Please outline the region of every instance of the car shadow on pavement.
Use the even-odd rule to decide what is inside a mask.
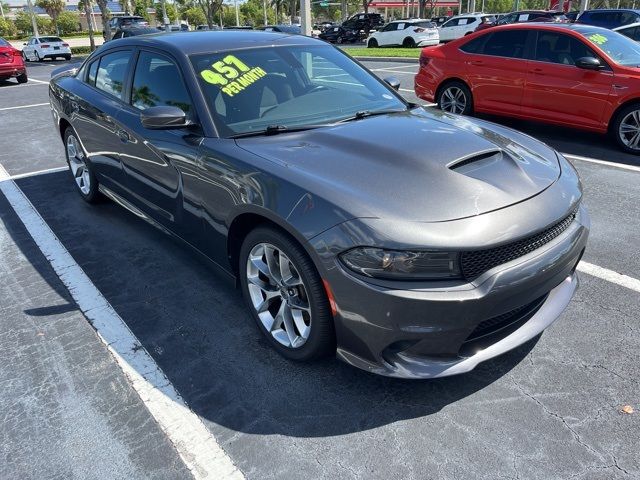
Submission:
[[[223,281],[190,250],[107,200],[95,207],[84,203],[77,194],[67,171],[19,179],[18,184],[56,235],[141,342],[188,404],[222,440],[236,432],[307,437],[332,436],[367,430],[402,420],[431,415],[449,405],[478,392],[502,377],[526,357],[537,341],[533,340],[511,352],[481,365],[473,372],[460,376],[428,381],[407,381],[376,376],[331,359],[308,364],[291,362],[278,355],[261,335],[245,308],[240,293]],[[22,247],[30,241],[20,234],[14,240]]]

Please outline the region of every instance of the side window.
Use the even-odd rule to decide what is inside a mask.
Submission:
[[[389,23],[383,30],[384,32],[388,32],[395,31],[397,28],[398,23]]]
[[[484,46],[488,39],[491,35],[486,34],[481,36],[477,37],[461,46],[459,49],[467,53],[474,54],[482,54],[484,50]]]
[[[397,24],[397,30],[403,30],[405,29],[405,25],[407,24],[404,23],[401,23]]]
[[[482,53],[486,55],[497,56],[511,58],[523,58],[528,31],[526,30],[507,30],[505,31],[495,32],[491,34],[485,45]]]
[[[87,83],[93,86],[95,86],[96,82],[96,76],[98,68],[99,60],[100,59],[97,60],[92,62],[89,66],[87,74]]]
[[[118,51],[113,53],[107,54],[101,57],[100,62],[96,76],[95,87],[124,101],[123,94],[125,77],[131,56],[131,51]]]
[[[530,14],[526,13],[524,14],[522,14],[518,15],[517,20],[517,22],[525,22],[529,20],[531,18],[537,18],[537,16],[530,16]]]
[[[458,26],[459,19],[453,19],[444,23],[441,28],[453,27]]]
[[[619,18],[620,25],[627,25],[633,23],[637,21],[637,15],[631,12],[621,12],[620,15],[620,20]]]
[[[458,24],[456,24],[460,26],[464,25],[467,25],[469,23],[469,19],[467,18],[462,18],[458,20]]]
[[[575,61],[582,57],[598,57],[593,51],[580,41],[568,35],[551,32],[539,33],[536,51],[535,60],[566,65],[575,65]]]
[[[193,109],[191,101],[178,67],[168,58],[160,54],[142,51],[139,56],[134,75],[131,99],[131,104],[136,108],[142,110],[157,106],[174,106],[180,108],[188,115],[192,113]]]

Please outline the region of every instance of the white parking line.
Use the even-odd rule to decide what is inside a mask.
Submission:
[[[581,261],[578,266],[577,270],[604,280],[621,286],[634,291],[640,293],[640,280],[628,276],[620,273],[597,266],[584,261]]]
[[[48,174],[63,171],[68,169],[68,167],[64,166],[62,167],[58,167],[47,169],[31,172],[26,173],[7,176],[4,180],[13,180]],[[0,164],[0,169],[4,168]]]
[[[28,199],[0,164],[0,189],[38,246],[70,293],[80,309],[96,330],[99,338],[111,353],[147,408],[174,446],[195,479],[244,479],[244,475],[237,469],[198,416],[192,412],[168,379],[118,314],[95,286],[61,243]]]
[[[34,104],[18,106],[10,107],[6,107],[0,108],[0,111],[10,110],[26,108],[37,107],[48,105],[50,104],[48,103],[40,103],[38,104]]]
[[[636,166],[617,163],[596,159],[588,157],[580,156],[566,153],[562,153],[562,155],[570,159],[572,159],[586,162],[608,166],[633,171],[640,172],[640,167]]]
[[[49,81],[38,80],[38,79],[33,78],[29,78],[29,81],[38,83],[43,84],[49,84]]]
[[[371,69],[371,71],[376,72],[380,72],[378,71],[384,72],[388,72],[402,74],[410,74],[414,75],[418,72],[414,71],[400,71],[395,68],[400,68],[398,67],[394,67],[392,68],[385,68]],[[406,68],[411,68],[409,67],[403,67]]]

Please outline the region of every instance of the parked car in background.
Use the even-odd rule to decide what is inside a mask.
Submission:
[[[640,44],[614,31],[588,25],[529,23],[496,27],[438,48],[425,48],[422,52],[419,71],[415,78],[415,92],[418,97],[438,104],[441,109],[452,113],[465,114],[481,112],[539,121],[602,133],[611,132],[619,146],[627,152],[640,155],[640,69]]]
[[[64,58],[66,60],[70,60],[72,56],[70,46],[59,37],[53,36],[45,36],[37,37],[33,36],[25,43],[22,50],[23,58],[29,61],[36,61],[40,62],[46,59]]]
[[[126,27],[118,28],[112,36],[112,40],[123,38],[127,38],[133,36],[145,35],[150,34],[155,34],[160,33],[158,29],[147,26],[137,25],[136,24]]]
[[[635,41],[638,42],[640,41],[640,22],[635,23],[615,28],[613,30],[621,34],[626,36]]]
[[[128,27],[132,25],[147,26],[149,25],[147,21],[141,16],[136,16],[126,15],[124,16],[115,16],[110,19],[109,22],[110,29],[112,33],[118,29],[124,27]],[[107,31],[103,30],[103,38],[106,39],[106,32]]]
[[[451,41],[473,33],[481,22],[495,22],[495,18],[493,15],[481,13],[474,13],[470,14],[466,14],[453,17],[439,27],[439,35],[440,41],[445,42]]]
[[[216,31],[221,30],[221,28],[217,25],[212,25],[212,27],[210,29],[208,25],[198,25],[196,28],[197,31],[209,31],[207,30]]]
[[[331,355],[372,373],[405,378],[431,378],[463,373],[538,336],[560,316],[578,287],[577,268],[589,235],[589,216],[582,202],[582,189],[576,171],[564,157],[541,142],[503,126],[426,109],[406,101],[393,88],[334,47],[309,37],[260,32],[198,32],[127,38],[102,46],[80,68],[56,75],[49,84],[54,130],[65,147],[70,183],[87,203],[97,202],[103,194],[159,228],[182,239],[213,262],[227,279],[240,287],[251,316],[265,341],[288,360],[307,361]],[[236,332],[252,345],[257,338],[241,324]],[[94,262],[109,261],[97,250],[88,252]]]
[[[344,43],[354,43],[360,40],[360,33],[357,31],[347,29],[341,26],[334,26],[327,29],[318,35],[318,39],[319,38],[328,42],[341,44]]]
[[[563,13],[558,11],[532,10],[524,10],[522,11],[512,12],[493,22],[481,22],[475,31],[480,31],[495,26],[536,21],[567,21],[567,20]]]
[[[358,31],[363,30],[367,35],[372,30],[377,30],[385,24],[382,15],[375,13],[361,13],[354,15],[341,24],[343,28]]]
[[[572,11],[570,12],[566,12],[564,15],[569,23],[575,23],[580,13],[579,11]]]
[[[301,27],[294,24],[290,25],[286,24],[280,25],[271,25],[258,27],[257,30],[261,30],[271,32],[277,32],[293,34],[301,34]]]
[[[609,29],[613,29],[622,26],[640,22],[640,10],[622,9],[598,9],[596,10],[585,10],[577,19],[577,23],[597,26]]]
[[[317,29],[323,32],[336,26],[338,25],[334,22],[326,21],[325,22],[321,22],[314,25],[314,29]]]
[[[442,25],[443,24],[452,17],[448,16],[437,16],[439,17],[434,17],[429,20],[438,26]]]
[[[371,34],[367,41],[368,48],[375,48],[381,46],[392,46],[401,45],[408,48],[436,45],[440,42],[438,29],[435,24],[427,20],[403,20],[391,22],[382,28],[382,29]]]
[[[26,83],[28,80],[27,74],[22,52],[14,47],[4,39],[0,37],[0,82],[14,77],[20,83]]]

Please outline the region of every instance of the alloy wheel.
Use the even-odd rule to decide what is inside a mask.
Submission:
[[[619,124],[618,131],[619,138],[626,147],[632,150],[640,151],[640,110],[633,110],[626,115]]]
[[[286,254],[280,249],[270,243],[259,243],[253,247],[247,259],[246,270],[248,289],[252,305],[265,329],[272,335],[274,339],[284,346],[293,349],[298,348],[305,344],[309,337],[312,318],[307,289],[296,267]]]
[[[66,146],[69,165],[75,181],[83,195],[88,195],[91,189],[91,177],[87,167],[84,154],[76,138],[73,134],[68,136]]]
[[[468,101],[464,92],[459,87],[451,86],[444,90],[440,102],[440,108],[445,111],[456,114],[460,114],[464,112]]]

